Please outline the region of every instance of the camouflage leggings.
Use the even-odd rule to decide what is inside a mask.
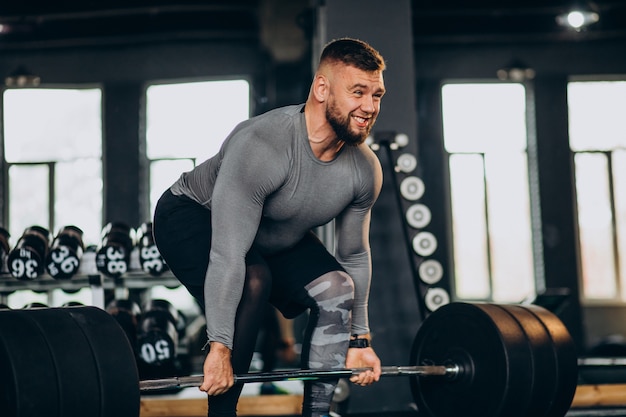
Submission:
[[[346,355],[350,333],[351,314],[354,297],[354,288],[352,279],[344,271],[333,271],[323,275],[310,283],[305,288],[311,301],[309,320],[303,350],[302,365],[311,369],[336,369],[345,367]],[[305,381],[303,416],[308,417],[320,417],[328,415],[337,380],[326,381]]]

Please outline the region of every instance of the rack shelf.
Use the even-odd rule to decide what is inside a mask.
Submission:
[[[62,280],[54,279],[47,274],[44,274],[33,280],[25,281],[19,280],[8,274],[4,274],[0,275],[0,293],[10,293],[21,290],[46,291],[57,289],[72,291],[76,291],[87,287],[100,286],[106,289],[115,289],[120,287],[124,287],[130,289],[143,289],[158,285],[170,287],[177,287],[181,284],[170,271],[166,272],[159,276],[154,276],[138,271],[136,272],[129,272],[119,277],[114,278],[105,276],[100,274],[88,275],[76,275],[70,279]]]

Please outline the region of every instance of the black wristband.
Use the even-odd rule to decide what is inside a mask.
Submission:
[[[371,346],[369,339],[363,338],[358,338],[354,339],[349,340],[349,348],[367,348]]]

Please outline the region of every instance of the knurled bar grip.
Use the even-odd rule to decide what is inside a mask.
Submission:
[[[338,378],[344,378],[352,376],[371,369],[372,368],[354,368],[350,369],[320,370],[292,370],[261,373],[253,373],[238,375],[234,376],[235,384],[277,381],[304,380],[314,380]],[[450,366],[390,366],[382,367],[381,376],[407,376],[411,375],[426,376],[456,376],[459,372],[459,367],[455,365]],[[201,385],[203,381],[203,376],[186,376],[182,377],[175,377],[160,379],[139,381],[140,391],[146,391],[193,387],[197,387]]]

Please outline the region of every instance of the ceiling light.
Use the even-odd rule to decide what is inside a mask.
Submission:
[[[558,15],[556,18],[557,23],[561,26],[574,29],[574,30],[579,31],[583,28],[599,21],[599,15],[598,13],[588,9],[584,9],[574,9],[568,12]]]

